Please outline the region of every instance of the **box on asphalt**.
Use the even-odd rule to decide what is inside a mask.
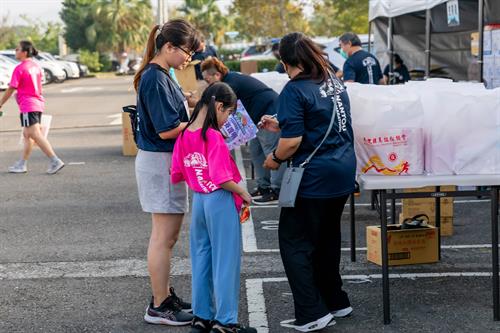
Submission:
[[[137,155],[137,148],[136,144],[134,140],[132,129],[130,117],[128,113],[122,112],[122,141],[123,139],[122,148],[122,152],[124,156],[133,156]]]
[[[388,253],[390,266],[429,263],[438,262],[438,229],[432,226],[415,229],[400,229],[401,225],[390,225],[388,228]],[[366,230],[367,248],[367,260],[376,264],[382,265],[381,239],[381,226],[367,226]]]

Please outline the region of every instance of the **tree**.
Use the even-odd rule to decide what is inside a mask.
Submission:
[[[288,0],[256,0],[252,1],[242,0],[234,0],[232,7],[229,11],[236,16],[234,24],[237,31],[246,36],[252,39],[258,37],[280,37],[290,32],[296,31],[300,31],[307,34],[309,31],[309,25],[303,13],[304,4],[300,2]]]
[[[185,0],[185,4],[181,7],[178,10],[186,20],[190,22],[208,39],[213,38],[215,43],[219,45],[221,44],[224,38],[224,34],[227,29],[228,20],[223,16],[218,7],[215,0]]]
[[[315,0],[313,17],[310,22],[311,29],[312,34],[319,36],[338,36],[345,32],[350,31],[361,34],[368,32],[368,6],[369,0]]]
[[[146,0],[65,0],[63,3],[63,8],[61,12],[61,18],[66,25],[65,37],[68,44],[72,49],[85,49],[91,51],[107,52],[112,51],[120,53],[129,48],[134,49],[142,49],[146,42],[153,20],[153,14],[150,1]]]

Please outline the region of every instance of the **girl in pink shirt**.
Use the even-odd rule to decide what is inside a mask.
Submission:
[[[51,145],[42,133],[40,126],[42,114],[44,110],[44,100],[42,96],[42,87],[41,83],[42,71],[39,64],[33,61],[32,57],[36,56],[38,52],[30,41],[21,41],[16,49],[15,55],[17,60],[22,61],[14,70],[8,89],[0,100],[0,113],[2,107],[15,91],[17,91],[16,98],[19,108],[21,125],[23,128],[24,144],[23,155],[14,165],[9,167],[8,171],[12,173],[27,173],[27,161],[31,154],[35,142],[49,159],[49,166],[47,170],[47,174],[54,174],[64,167],[63,161],[57,157]]]
[[[174,184],[184,180],[193,191],[192,221],[190,227],[190,244],[192,267],[192,306],[195,317],[192,324],[192,332],[208,333],[212,329],[217,332],[227,332],[256,333],[255,328],[245,327],[238,324],[238,310],[240,283],[240,254],[241,250],[239,213],[243,203],[250,205],[251,198],[247,190],[238,184],[241,180],[241,176],[219,129],[236,107],[236,96],[230,87],[224,83],[214,83],[207,88],[195,108],[192,116],[186,127],[175,143],[172,160],[171,179]]]

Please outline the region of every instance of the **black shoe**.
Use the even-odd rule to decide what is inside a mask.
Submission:
[[[147,308],[144,316],[144,320],[149,323],[154,324],[161,324],[165,325],[178,326],[189,325],[193,319],[193,315],[183,311],[180,306],[171,295],[164,300],[159,307],[154,308],[153,297],[150,304]]]
[[[186,312],[192,313],[192,308],[191,303],[190,303],[183,301],[183,299],[177,296],[173,287],[170,287],[169,291],[175,302],[179,305],[180,305],[181,309]]]
[[[195,316],[191,324],[191,329],[190,333],[210,333],[210,331],[213,325],[213,321],[203,319],[196,316]]]
[[[268,193],[263,194],[261,198],[259,199],[254,199],[253,202],[256,205],[273,205],[278,204],[279,194],[277,191],[273,190],[269,190]]]
[[[247,327],[237,324],[228,324],[224,325],[216,321],[215,321],[210,333],[257,333],[256,329],[252,327]]]
[[[250,194],[253,200],[254,199],[258,199],[262,198],[263,195],[271,191],[269,190],[271,189],[267,189],[260,187],[259,187],[252,192]]]

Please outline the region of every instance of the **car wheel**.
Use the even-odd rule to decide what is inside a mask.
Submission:
[[[44,69],[45,74],[47,83],[52,83],[54,80],[54,76],[50,70]]]

